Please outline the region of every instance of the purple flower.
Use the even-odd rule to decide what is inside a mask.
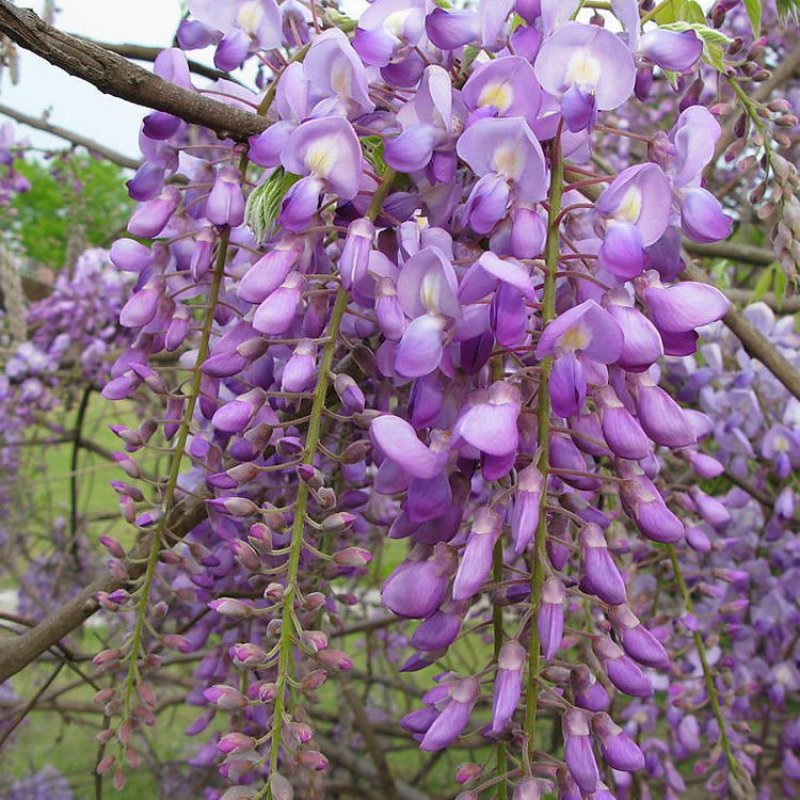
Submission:
[[[559,27],[542,44],[534,65],[535,74],[544,90],[561,99],[561,110],[568,130],[577,131],[592,127],[598,111],[612,110],[623,104],[633,92],[636,73],[634,60],[629,50],[618,36],[600,27],[576,22],[567,22]]]
[[[555,355],[549,388],[555,413],[565,418],[578,412],[583,405],[586,393],[586,383],[581,357],[603,364],[610,364],[617,360],[622,352],[623,336],[619,327],[611,316],[593,300],[587,300],[579,305],[569,309],[548,324],[541,336],[536,352],[537,358],[541,359],[549,355]]]
[[[385,606],[399,616],[420,619],[429,617],[437,610],[444,600],[449,578],[454,568],[454,559],[452,553],[445,545],[435,548],[432,558],[425,560],[407,560],[401,563],[384,582],[382,589],[382,598]]]
[[[540,470],[533,464],[518,472],[516,491],[511,518],[511,530],[515,553],[519,555],[525,551],[533,540],[539,524],[542,494],[544,487],[544,479]]]
[[[537,627],[543,653],[546,660],[552,660],[560,647],[564,629],[564,607],[565,591],[562,583],[557,577],[551,576],[546,579],[542,591],[542,597],[537,619]]]
[[[426,167],[434,156],[435,151],[446,152],[452,150],[455,140],[458,118],[463,115],[463,110],[453,93],[450,77],[444,69],[436,64],[425,68],[416,94],[398,113],[397,117],[404,130],[399,136],[384,139],[384,157],[388,165],[402,172],[415,172]],[[446,180],[452,180],[453,175],[446,175]]]
[[[522,117],[480,119],[467,129],[458,140],[457,153],[480,179],[473,188],[464,210],[465,218],[476,233],[488,233],[506,214],[508,202],[512,194],[515,199],[524,203],[535,203],[545,198],[547,189],[547,170],[541,146],[526,122]]]
[[[498,658],[494,689],[492,711],[492,721],[489,730],[494,734],[500,734],[509,723],[519,702],[522,692],[522,677],[523,669],[527,661],[527,651],[519,642],[512,640],[507,642],[501,647]]]
[[[643,769],[645,765],[645,759],[641,750],[606,713],[601,712],[594,715],[591,721],[591,728],[594,735],[600,739],[602,752],[604,761],[613,769],[631,772]]]
[[[628,280],[642,273],[644,266],[644,248],[657,242],[665,232],[670,218],[670,205],[664,201],[670,194],[669,179],[657,164],[647,163],[626,168],[604,191],[597,202],[597,215],[605,221],[606,229],[605,239],[598,254],[600,265],[621,280]]]
[[[599,775],[597,765],[592,748],[589,724],[589,717],[584,711],[577,709],[569,709],[562,718],[562,729],[564,740],[564,746],[565,760],[570,774],[582,791],[589,793],[594,792],[598,785]]]
[[[582,575],[580,585],[581,590],[596,595],[609,604],[616,605],[625,603],[626,599],[625,584],[608,550],[606,541],[601,528],[593,522],[582,528],[579,536],[582,549]]]
[[[531,124],[536,120],[542,101],[542,92],[531,64],[524,58],[517,56],[511,56],[493,60],[479,66],[473,71],[462,90],[461,98],[471,114],[470,122],[485,117],[523,117]]]
[[[427,751],[437,751],[445,748],[454,742],[467,726],[472,709],[479,695],[480,689],[478,682],[475,678],[468,677],[461,679],[453,679],[447,683],[447,696],[442,709],[425,732],[420,744],[420,749]]]
[[[466,600],[475,595],[489,576],[491,569],[494,546],[500,534],[500,523],[497,513],[487,508],[482,508],[477,512],[469,533],[464,551],[455,576],[453,587],[453,599],[458,600]]]
[[[365,64],[385,67],[391,62],[402,58],[409,48],[414,48],[423,36],[425,28],[425,0],[376,0],[359,16],[358,25],[353,40],[353,46]]]
[[[386,415],[375,418],[370,427],[370,437],[386,456],[405,472],[415,478],[428,479],[434,478],[443,471],[448,460],[448,450],[434,445],[430,447],[423,444],[410,424],[397,416]]]
[[[341,200],[351,200],[358,194],[361,174],[361,150],[359,140],[349,122],[341,117],[326,117],[305,122],[296,129],[281,152],[281,162],[287,171],[304,177],[290,188],[283,201],[280,220],[287,229],[293,231],[302,230],[317,210],[320,195],[324,190],[337,194]]]

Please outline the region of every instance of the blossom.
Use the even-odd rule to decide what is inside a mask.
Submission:
[[[575,131],[592,128],[598,111],[613,110],[623,104],[633,92],[636,70],[634,60],[626,46],[618,36],[600,27],[576,22],[567,22],[558,27],[542,44],[534,64],[535,73],[542,87],[561,101],[561,112],[568,130]]]

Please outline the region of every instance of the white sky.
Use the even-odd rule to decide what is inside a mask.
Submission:
[[[23,50],[20,54],[20,83],[14,87],[6,70],[0,85],[0,103],[38,117],[49,111],[49,120],[53,123],[82,134],[132,157],[138,157],[138,131],[145,109],[101,93],[93,87]],[[180,0],[56,0],[60,10],[55,25],[62,30],[80,34],[101,41],[117,43],[131,43],[165,47],[170,45],[181,16]],[[36,147],[63,147],[62,140],[20,125],[19,129]],[[364,4],[362,0],[347,0],[341,5],[351,13]],[[43,4],[40,0],[19,3],[40,12]],[[200,60],[195,52],[190,57]]]

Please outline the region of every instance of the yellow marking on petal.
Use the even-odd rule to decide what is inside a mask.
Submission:
[[[591,341],[591,333],[578,325],[570,328],[561,336],[558,342],[559,349],[577,351],[585,349]]]
[[[582,88],[593,88],[599,80],[602,70],[602,66],[600,60],[595,58],[587,48],[582,48],[577,50],[570,60],[567,70],[567,81],[571,84],[576,84]]]
[[[637,186],[633,185],[628,188],[614,215],[617,220],[634,223],[639,219],[642,209],[642,197],[641,192]]]
[[[352,76],[352,67],[345,57],[337,58],[331,66],[330,79],[330,86],[339,97],[349,97],[351,92]]]
[[[385,18],[381,26],[383,30],[387,31],[392,35],[398,39],[402,39],[407,19],[414,13],[416,13],[414,9],[407,9],[393,12]]]
[[[512,87],[505,81],[485,85],[478,98],[478,107],[494,106],[499,112],[504,113],[511,105],[514,98],[514,93]]]
[[[314,143],[309,147],[305,155],[305,163],[311,175],[315,177],[322,178],[326,178],[332,169],[335,162],[335,149],[329,141],[323,140],[322,141]]]
[[[789,441],[785,436],[781,435],[777,435],[774,440],[774,448],[776,452],[781,453],[785,453],[789,451],[790,446]]]
[[[263,6],[256,0],[251,0],[251,2],[246,2],[239,10],[236,23],[239,28],[250,35],[254,35],[263,20],[264,14]]]
[[[509,144],[505,144],[496,148],[492,158],[492,164],[495,172],[508,179],[515,179],[521,173],[523,165],[522,161],[524,157],[520,150]]]
[[[439,288],[439,281],[437,276],[428,274],[421,280],[420,291],[420,300],[423,306],[429,313],[434,314],[439,312],[438,304]]]

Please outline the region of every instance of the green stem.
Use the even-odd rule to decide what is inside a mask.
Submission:
[[[700,660],[706,687],[714,716],[717,722],[720,733],[720,740],[730,771],[735,775],[739,775],[742,767],[732,751],[726,728],[726,723],[723,715],[713,674],[709,665],[705,647],[701,634],[697,631],[692,632],[695,647]],[[682,572],[674,545],[667,545],[673,572],[687,613],[693,613],[693,603]]]
[[[148,600],[157,565],[163,538],[174,501],[182,462],[191,427],[194,411],[200,392],[202,374],[201,367],[208,356],[215,311],[223,278],[230,232],[227,226],[220,235],[219,246],[208,301],[205,313],[197,358],[193,369],[192,380],[187,404],[176,439],[162,505],[162,515],[153,534],[143,579],[139,590],[140,595],[131,642],[130,661],[125,685],[123,720],[130,720],[138,669],[137,659],[142,650],[148,606]]]
[[[497,663],[503,643],[504,635],[503,610],[500,605],[495,604],[492,613],[494,648],[494,658]],[[493,553],[493,579],[496,584],[502,583],[503,577],[503,542],[500,538],[495,546]],[[498,777],[504,775],[507,771],[507,755],[505,742],[498,741],[496,745],[496,764]],[[508,796],[506,781],[504,780],[497,784],[497,800],[507,800]]]
[[[291,669],[294,643],[294,600],[296,596],[300,561],[303,548],[305,524],[309,495],[308,485],[301,481],[298,487],[287,567],[287,574],[283,600],[282,620],[276,683],[277,687],[271,735],[270,767],[273,771],[277,765],[284,715],[286,708],[286,691]],[[348,301],[348,292],[340,287],[337,292],[329,328],[328,339],[324,350],[310,416],[305,453],[302,462],[310,465],[315,458],[320,440],[321,426],[329,382],[329,378],[340,326]],[[266,796],[267,787],[255,797],[259,799]]]
[[[294,602],[297,591],[300,560],[303,548],[306,517],[310,492],[306,483],[300,482],[298,486],[287,566],[287,574],[283,600],[276,683],[276,694],[271,733],[269,770],[276,770],[277,766],[286,704],[286,692],[291,671],[295,629]],[[303,463],[312,464],[320,444],[323,416],[337,342],[341,325],[349,298],[348,292],[341,285],[337,291],[311,408]],[[374,222],[396,177],[394,170],[388,169],[373,197],[366,215],[369,220]],[[272,794],[268,783],[256,796],[254,800],[262,800]]]
[[[537,436],[540,455],[537,465],[545,480],[540,505],[540,511],[533,556],[531,584],[531,600],[532,608],[525,723],[529,752],[535,748],[535,733],[538,698],[538,679],[541,666],[540,644],[537,623],[545,574],[547,525],[546,518],[546,481],[550,466],[550,446],[551,406],[549,384],[552,367],[552,356],[545,356],[540,365],[540,378],[538,386],[537,423]],[[556,315],[555,305],[557,272],[560,255],[560,217],[564,175],[560,147],[560,126],[552,145],[548,224],[545,252],[546,269],[542,302],[542,326],[546,326]]]

